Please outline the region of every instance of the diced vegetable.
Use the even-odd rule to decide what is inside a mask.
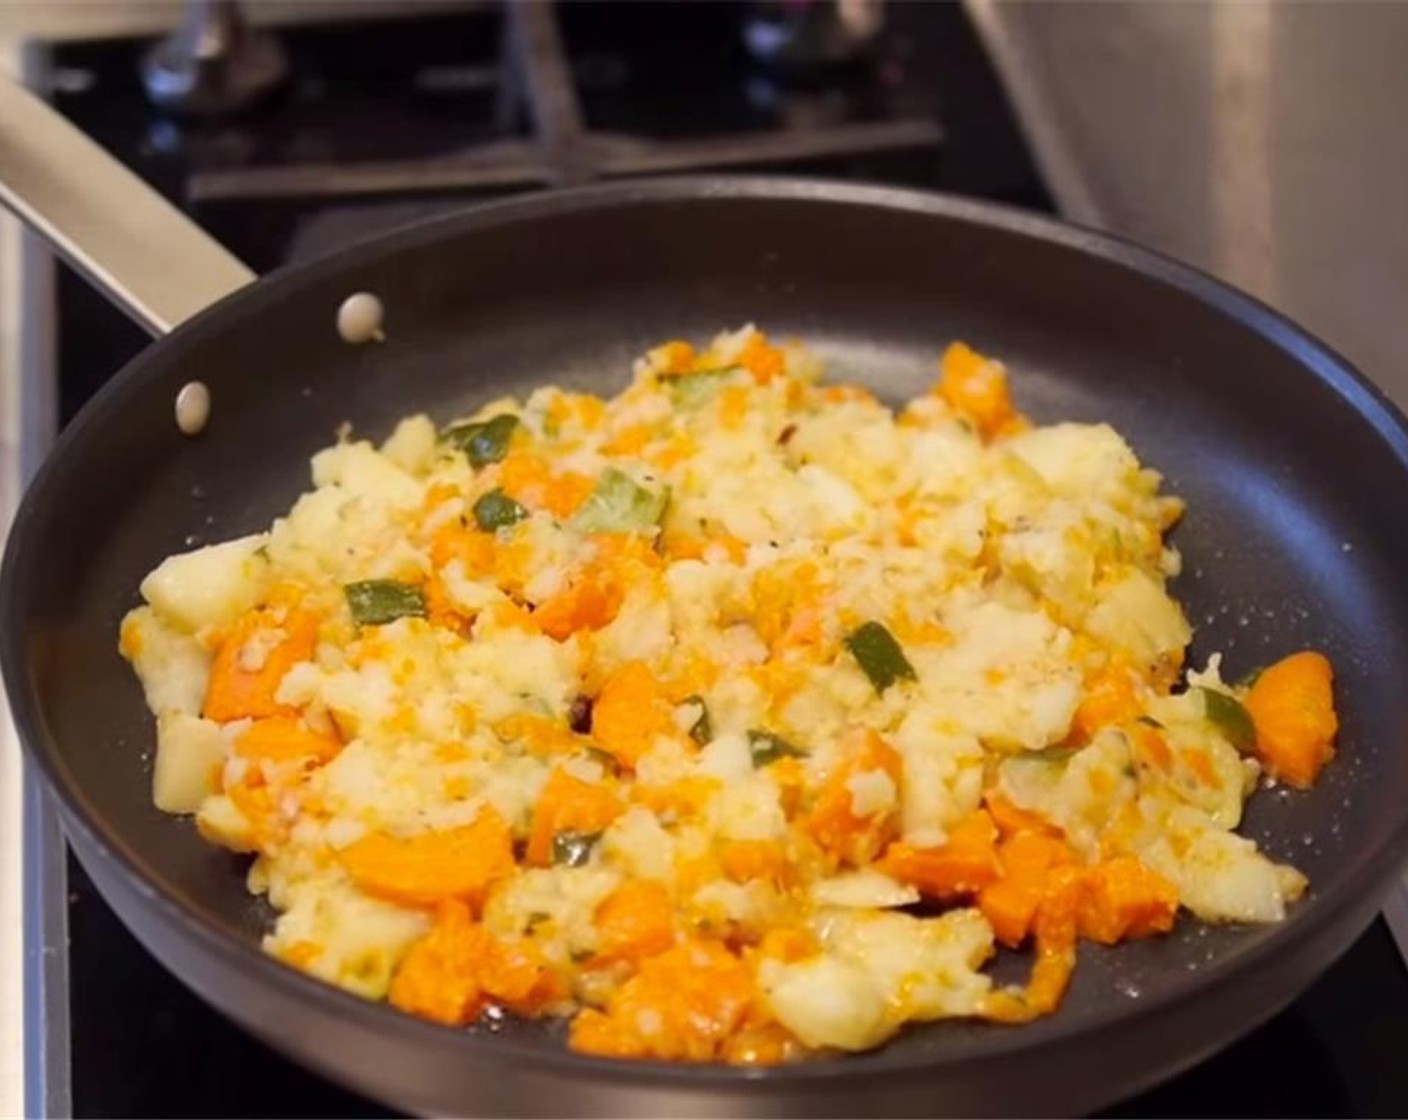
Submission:
[[[648,666],[643,661],[631,661],[620,667],[606,680],[593,705],[593,736],[600,747],[610,753],[622,766],[633,768],[640,757],[652,748],[660,735],[678,731],[673,719],[673,708],[665,697],[660,684]]]
[[[430,906],[447,899],[457,899],[474,908],[481,904],[491,885],[515,871],[511,831],[493,808],[484,808],[470,825],[445,831],[425,832],[405,839],[382,832],[372,832],[340,851],[339,858],[356,884],[369,893],[403,905]]]
[[[476,1020],[489,1001],[498,1002],[521,1016],[535,1016],[564,994],[562,982],[531,940],[497,938],[475,922],[469,908],[453,900],[440,904],[432,931],[412,946],[395,975],[389,995],[390,1002],[401,1010],[452,1026],[463,1025]]]
[[[1195,690],[1203,699],[1205,715],[1209,721],[1217,727],[1231,745],[1241,752],[1250,753],[1256,746],[1256,730],[1250,714],[1242,703],[1229,694],[1216,689],[1198,686]]]
[[[184,631],[193,632],[207,626],[225,627],[259,602],[268,583],[267,534],[257,534],[169,557],[142,581],[141,593],[162,618]]]
[[[759,729],[753,729],[748,731],[748,742],[754,768],[763,768],[783,758],[806,758],[806,752],[781,736],[771,732]]]
[[[713,735],[709,711],[704,699],[698,695],[693,695],[683,700],[684,705],[697,709],[698,714],[688,729],[689,737],[696,743],[702,746],[712,741]]]
[[[1257,753],[1273,775],[1302,789],[1314,783],[1321,767],[1333,757],[1338,724],[1333,697],[1333,670],[1327,658],[1317,652],[1305,651],[1290,656],[1264,670],[1246,696],[1245,705],[1255,727]]]
[[[477,964],[487,948],[488,935],[474,920],[464,903],[449,901],[440,906],[434,926],[428,934],[411,947],[395,975],[388,995],[389,1003],[405,1012],[451,1026],[465,1025],[477,1019],[482,1009],[482,990],[477,977]]]
[[[1030,762],[1050,766],[1063,766],[1078,752],[1078,748],[1049,747],[1036,751],[1025,751],[1009,756],[1006,762]]]
[[[678,406],[685,408],[694,408],[701,404],[733,375],[746,371],[740,366],[731,366],[717,369],[698,371],[670,378],[668,384]]]
[[[786,850],[782,843],[773,839],[754,839],[750,840],[726,840],[719,845],[719,861],[724,872],[732,881],[741,883],[760,879],[782,879],[787,872],[787,857]]]
[[[1052,868],[1072,863],[1073,856],[1066,844],[1059,838],[1034,831],[1019,831],[1003,841],[998,850],[1001,877],[981,889],[978,900],[980,909],[993,927],[995,936],[1005,945],[1015,948],[1026,938],[1046,890]]]
[[[598,959],[604,961],[639,961],[666,951],[675,941],[674,904],[665,886],[654,880],[633,879],[625,882],[604,899],[595,912],[595,923],[599,934]]]
[[[382,625],[403,617],[426,617],[426,604],[422,591],[413,585],[393,580],[367,580],[344,585],[344,594],[354,620],[359,625]]]
[[[668,490],[652,491],[639,485],[625,473],[611,467],[602,475],[591,495],[572,518],[570,524],[573,529],[586,533],[606,533],[639,531],[658,525],[668,501]]]
[[[752,968],[717,941],[687,940],[643,961],[639,971],[611,994],[603,1011],[588,1007],[573,1020],[570,1035],[571,1049],[581,1052],[620,1058],[707,1061],[728,1057],[757,995]]]
[[[219,792],[214,778],[225,758],[226,744],[217,723],[186,713],[171,711],[158,717],[157,749],[152,782],[153,799],[158,809],[170,813],[195,813],[207,796]]]
[[[1004,368],[1000,363],[988,359],[961,342],[954,342],[946,351],[941,360],[941,378],[936,392],[960,414],[973,422],[985,440],[990,440],[1015,420],[1017,415],[1011,400]]]
[[[445,431],[443,438],[452,445],[465,453],[471,465],[476,469],[502,460],[507,453],[514,433],[519,424],[518,418],[512,414],[504,413],[485,421],[454,426]]]
[[[916,680],[915,671],[895,638],[881,623],[869,620],[844,638],[845,645],[878,692],[882,693],[898,680]]]
[[[276,695],[284,676],[293,665],[311,658],[318,639],[319,619],[310,613],[294,610],[283,615],[267,610],[255,610],[240,616],[221,644],[212,665],[203,706],[203,715],[218,722],[287,714],[287,709],[277,701]],[[246,656],[248,648],[263,646],[266,635],[273,644],[258,650],[259,657],[252,660]]]
[[[600,764],[605,770],[607,774],[618,777],[621,772],[621,766],[614,756],[608,752],[596,747],[589,746],[585,748],[586,756]]]
[[[899,792],[903,771],[902,757],[881,735],[869,728],[854,728],[845,735],[840,745],[841,755],[816,794],[804,826],[822,848],[844,862],[860,867],[876,857],[896,834],[900,807]]]
[[[544,633],[559,641],[565,641],[578,631],[596,631],[608,625],[619,612],[625,593],[620,578],[609,568],[592,565],[568,581],[566,586],[542,602],[533,613],[534,621]]]
[[[1084,873],[1077,917],[1079,932],[1084,937],[1109,946],[1123,940],[1145,937],[1171,929],[1179,904],[1178,891],[1171,882],[1132,856],[1120,856],[1089,869]]]
[[[1099,731],[1108,726],[1116,726],[1139,716],[1141,709],[1135,690],[1133,674],[1123,665],[1117,663],[1090,681],[1072,719],[1072,731],[1086,741],[1094,738]]]
[[[876,865],[879,870],[899,881],[913,886],[926,896],[945,899],[978,892],[997,879],[1000,871],[996,848],[997,830],[990,817],[984,810],[977,810],[951,828],[946,843],[934,848],[918,848],[902,842],[891,844]]]
[[[528,517],[528,510],[509,496],[501,489],[494,489],[484,494],[474,503],[472,511],[479,528],[486,532],[493,532],[501,528],[511,526]]]
[[[543,789],[534,808],[526,855],[528,863],[541,867],[549,866],[554,861],[556,837],[565,832],[587,835],[602,833],[624,810],[625,806],[607,787],[576,779],[561,769],[555,769]]]
[[[335,737],[312,731],[301,719],[276,716],[255,720],[235,743],[234,753],[241,758],[279,763],[308,758],[323,764],[335,756],[342,748],[342,742]]]
[[[592,852],[601,838],[602,832],[583,832],[571,829],[565,829],[554,836],[552,842],[552,863],[572,867],[584,866],[589,860]]]

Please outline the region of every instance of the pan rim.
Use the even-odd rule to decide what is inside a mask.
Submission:
[[[80,832],[87,854],[105,861],[159,909],[160,917],[255,982],[322,1005],[327,1011],[438,1049],[454,1038],[493,1057],[546,1066],[553,1072],[647,1085],[689,1085],[757,1092],[846,1078],[918,1077],[952,1062],[984,1063],[1146,1022],[1236,974],[1253,973],[1317,935],[1347,905],[1387,879],[1408,848],[1408,816],[1352,869],[1315,893],[1312,910],[1299,912],[1265,939],[1189,977],[1152,999],[1091,1014],[1077,1025],[1055,1027],[1045,1038],[1030,1039],[1027,1032],[996,1033],[966,1057],[903,1058],[884,1048],[839,1059],[762,1069],[614,1060],[587,1056],[486,1033],[473,1035],[413,1018],[300,973],[183,905],[172,890],[147,872],[144,860],[92,810],[46,728],[37,694],[29,685],[18,627],[21,588],[34,564],[23,548],[68,451],[111,412],[112,403],[167,366],[208,325],[250,315],[284,294],[389,252],[406,250],[477,228],[503,226],[585,209],[678,202],[798,201],[932,217],[1028,238],[1088,256],[1178,290],[1282,350],[1314,378],[1337,393],[1392,452],[1408,480],[1408,420],[1388,396],[1332,348],[1264,303],[1185,263],[1111,234],[995,203],[913,189],[793,176],[702,176],[648,178],[533,193],[484,203],[368,237],[306,264],[284,266],[214,304],[178,327],[160,346],[147,347],[110,378],[65,428],[27,488],[10,529],[0,579],[0,666],[19,739],[64,808],[65,825]]]

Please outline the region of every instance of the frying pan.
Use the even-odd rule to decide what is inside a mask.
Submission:
[[[142,319],[159,328],[202,299],[240,287],[162,337],[115,376],[69,425],[29,489],[11,533],[0,583],[0,658],[19,733],[54,798],[76,855],[112,908],[167,968],[218,1009],[300,1062],[397,1108],[439,1114],[784,1115],[1079,1113],[1111,1102],[1191,1065],[1277,1012],[1348,946],[1373,918],[1408,848],[1408,587],[1408,427],[1391,405],[1338,356],[1275,313],[1199,273],[1121,241],[1007,209],[905,190],[785,179],[701,178],[620,183],[502,201],[390,234],[258,280],[178,221],[40,104],[11,89],[0,96],[0,177],[17,207],[112,288],[135,277]],[[270,915],[244,888],[243,865],[150,805],[151,720],[134,677],[115,652],[117,627],[143,574],[168,553],[262,528],[308,486],[308,458],[344,420],[377,439],[415,409],[446,419],[492,397],[551,381],[603,392],[623,384],[632,356],[664,336],[702,337],[748,321],[811,341],[838,376],[859,378],[893,401],[930,385],[940,348],[959,337],[1006,360],[1020,404],[1038,419],[1110,420],[1191,505],[1177,536],[1186,564],[1174,587],[1196,628],[1193,662],[1221,649],[1231,676],[1307,645],[1333,658],[1343,722],[1340,754],[1311,793],[1262,793],[1251,805],[1245,828],[1271,855],[1302,867],[1312,888],[1280,927],[1214,928],[1183,920],[1171,936],[1105,950],[1088,945],[1060,1012],[1023,1029],[954,1021],[911,1030],[877,1053],[761,1071],[619,1063],[567,1053],[560,1028],[509,1023],[495,1029],[448,1030],[334,990],[261,955],[256,942]],[[340,304],[360,290],[384,301],[384,340],[350,346],[333,327]],[[207,430],[190,439],[173,422],[173,398],[194,377],[209,385],[214,407]],[[84,258],[73,238],[102,241],[100,261]]]

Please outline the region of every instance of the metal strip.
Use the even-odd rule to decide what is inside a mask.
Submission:
[[[166,200],[40,98],[11,81],[0,79],[0,200],[49,241],[115,303],[153,334],[161,334],[255,278],[252,272]]]
[[[681,171],[691,169],[785,163],[815,158],[838,157],[928,147],[940,144],[945,134],[936,120],[916,117],[883,122],[859,122],[814,129],[699,138],[675,141],[637,141],[626,137],[600,136],[596,165],[604,175],[617,176]]]
[[[457,155],[421,160],[388,160],[329,164],[317,163],[199,171],[189,177],[186,196],[193,202],[271,198],[328,198],[377,194],[424,193],[478,188],[546,185],[553,181],[555,172],[534,143],[515,140],[494,143]]]
[[[530,115],[545,158],[555,171],[555,181],[563,186],[593,178],[591,163],[584,157],[581,144],[584,133],[583,117],[570,64],[567,57],[552,0],[519,0],[506,6],[506,17],[509,22],[509,41],[513,47],[512,66],[516,67],[526,95]]]
[[[1219,74],[1236,96],[1230,106],[1212,116],[1213,206],[1218,257],[1201,263],[1262,298],[1280,300],[1277,280],[1285,270],[1276,268],[1278,247],[1270,221],[1274,211],[1268,153],[1264,149],[1273,107],[1264,101],[1271,86],[1270,23],[1275,7],[1260,1],[1250,3],[1213,5],[1209,10],[1213,58]],[[1050,82],[1044,90],[1040,62],[1022,45],[1032,37],[1021,32],[1021,21],[1035,6],[1028,0],[964,0],[965,9],[997,70],[1034,155],[1063,217],[1087,225],[1111,229],[1107,208],[1101,205],[1050,106]],[[1408,875],[1406,871],[1387,899],[1382,913],[1408,966]]]
[[[276,166],[196,172],[189,178],[188,197],[193,201],[433,193],[455,189],[545,185],[554,181],[556,172],[534,143],[506,140],[458,155],[438,159]],[[917,117],[883,122],[858,122],[817,129],[699,137],[680,141],[643,140],[615,134],[583,133],[579,158],[596,173],[607,177],[777,163],[928,147],[942,143],[944,132],[936,120]]]
[[[25,1016],[28,1114],[64,1118],[73,1114],[70,1054],[70,1033],[67,845],[54,810],[32,768],[27,766],[24,780],[22,893],[24,902]],[[41,237],[26,229],[21,241],[20,336],[20,409],[22,422],[19,457],[21,483],[27,482],[41,462],[58,430],[57,314],[56,299],[57,261]],[[47,62],[47,52],[36,47],[25,79],[36,86]]]
[[[5,698],[0,691],[0,1115],[71,1116],[67,974],[66,847],[52,811],[44,801],[36,778],[27,772]],[[26,481],[37,467],[58,426],[53,303],[55,270],[52,255],[39,238],[8,217],[0,214],[0,540],[2,544]],[[48,53],[40,44],[0,43],[0,72],[25,84],[35,85],[47,69]]]
[[[1071,221],[1098,227],[1103,225],[1100,209],[1077,161],[1073,159],[1054,115],[1048,111],[1043,93],[1033,75],[1035,63],[1023,50],[1017,37],[1008,33],[1008,21],[1023,18],[1023,4],[1014,0],[964,0],[964,8],[997,72],[1043,178],[1057,202],[1061,215]]]

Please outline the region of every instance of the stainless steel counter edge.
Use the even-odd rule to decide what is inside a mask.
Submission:
[[[4,693],[0,690],[0,1116],[71,1116],[67,987],[66,847],[54,812],[35,777],[26,770]],[[4,541],[25,483],[38,466],[57,428],[57,393],[54,358],[54,261],[48,249],[9,215],[0,215],[0,546]],[[0,72],[27,84],[34,85],[47,66],[47,52],[41,45],[0,40]]]
[[[1231,45],[1217,54],[1224,80],[1237,85],[1242,102],[1240,114],[1227,114],[1216,130],[1224,140],[1211,155],[1218,158],[1216,172],[1228,185],[1218,193],[1220,224],[1238,229],[1239,236],[1216,237],[1215,260],[1193,260],[1277,304],[1277,278],[1269,262],[1275,259],[1274,232],[1268,225],[1267,185],[1256,182],[1265,154],[1256,150],[1266,139],[1249,133],[1245,120],[1268,122],[1268,106],[1248,103],[1268,97],[1266,39],[1271,11],[1264,3],[1220,4],[1212,22],[1222,41]],[[1029,57],[1029,47],[1035,40],[1018,33],[1023,5],[1012,0],[964,0],[965,8],[995,66],[1039,166],[1062,215],[1067,219],[1141,240],[1149,237],[1144,229],[1127,229],[1100,205],[1097,192],[1065,129],[1072,125],[1052,110],[1052,91],[1043,88],[1038,76],[1046,59]],[[1406,870],[1385,906],[1384,915],[1401,953],[1408,963],[1408,874]],[[1181,256],[1178,245],[1155,245]],[[1357,346],[1348,350],[1353,359]]]

